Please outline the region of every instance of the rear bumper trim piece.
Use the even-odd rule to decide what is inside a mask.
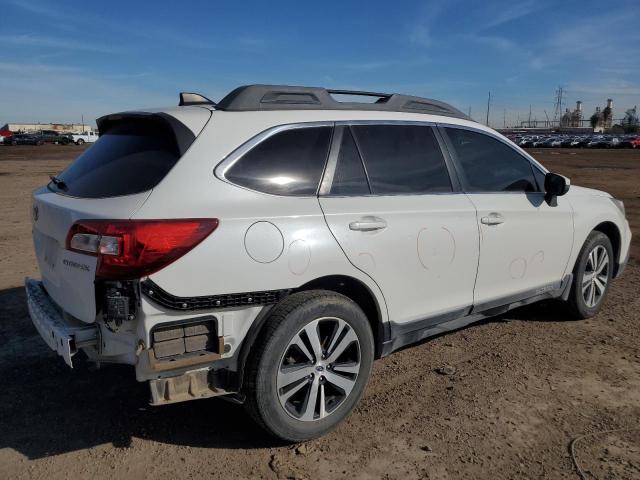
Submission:
[[[25,287],[29,314],[34,325],[42,338],[49,347],[64,359],[68,366],[73,368],[72,358],[80,347],[97,346],[98,331],[96,325],[70,325],[64,318],[60,310],[52,301],[44,289],[41,282],[30,278],[25,278]]]
[[[191,311],[196,310],[241,307],[248,307],[258,305],[263,305],[276,304],[290,293],[290,290],[280,290],[260,291],[206,296],[188,297],[178,297],[167,292],[156,284],[151,279],[147,279],[141,282],[141,291],[146,297],[163,306],[169,309]]]

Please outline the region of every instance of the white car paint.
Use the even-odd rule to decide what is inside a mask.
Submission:
[[[560,282],[566,271],[573,244],[573,226],[571,205],[565,197],[558,197],[556,206],[551,207],[545,202],[543,193],[528,193],[511,192],[507,193],[472,193],[467,195],[477,209],[477,223],[480,229],[480,258],[474,292],[474,302],[479,304]]]
[[[470,306],[473,302],[473,293],[479,250],[475,208],[466,195],[435,194],[431,195],[361,197],[323,197],[320,201],[330,229],[353,265],[371,277],[383,291],[390,317],[395,322],[401,324],[418,320]],[[358,231],[351,228],[349,223],[368,218],[377,217],[387,225],[383,229],[372,231]]]
[[[542,194],[467,194],[462,192],[435,195],[338,197],[286,197],[256,192],[225,181],[225,168],[253,137],[272,129],[295,123],[368,121],[437,123],[444,118],[429,114],[356,110],[306,110],[227,112],[208,107],[188,106],[146,111],[167,115],[182,123],[197,137],[173,169],[150,192],[104,199],[79,199],[57,194],[44,188],[34,192],[34,239],[44,286],[55,304],[78,320],[98,325],[102,346],[84,348],[91,359],[135,365],[138,381],[175,376],[200,369],[237,368],[237,353],[251,327],[265,307],[253,306],[181,312],[162,307],[147,295],[141,296],[138,316],[115,333],[106,328],[96,309],[94,286],[95,258],[65,250],[64,241],[73,222],[86,218],[137,219],[219,218],[220,224],[216,231],[180,259],[149,276],[157,286],[179,298],[300,288],[311,281],[332,276],[344,276],[361,283],[374,298],[382,327],[387,332],[392,324],[410,326],[412,322],[431,319],[523,292],[539,290],[562,281],[571,271],[587,235],[602,222],[610,222],[618,229],[621,238],[617,261],[623,263],[628,253],[631,234],[625,217],[605,193],[573,186],[554,208],[545,202]],[[211,315],[215,313],[226,349],[217,363],[198,367],[183,367],[157,372],[142,353],[151,345],[151,330],[158,325]],[[544,171],[526,152],[485,126],[467,120],[446,118],[446,124],[467,127],[501,139]],[[386,224],[381,230],[365,231],[351,229],[349,224],[360,221]],[[505,221],[490,225],[482,221],[494,213]],[[65,269],[64,259],[83,265],[88,269]]]

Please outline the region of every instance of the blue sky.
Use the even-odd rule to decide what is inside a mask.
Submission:
[[[587,115],[611,96],[616,117],[640,102],[640,1],[445,1],[290,2],[136,1],[92,1],[0,0],[0,124],[10,121],[79,121],[84,114],[85,122],[106,113],[142,107],[177,104],[179,91],[198,91],[216,100],[237,85],[252,83],[283,83],[406,93],[445,100],[484,122],[488,90],[492,92],[491,125],[502,126],[505,109],[508,124],[527,117],[530,103],[535,117],[544,120],[544,109],[552,117],[555,88],[564,86],[568,107],[583,99]]]

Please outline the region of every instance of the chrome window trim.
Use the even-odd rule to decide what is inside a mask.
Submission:
[[[475,127],[451,123],[436,122],[438,127],[449,128],[457,128],[465,130],[468,130],[487,135],[505,144],[522,156],[545,174],[549,172],[549,171],[533,157],[520,147],[499,133],[491,130],[489,131]]]
[[[313,195],[287,195],[275,194],[253,189],[233,182],[226,178],[226,174],[232,166],[251,150],[269,138],[281,132],[296,129],[320,127],[334,127],[336,122],[330,121],[315,121],[311,122],[299,122],[288,124],[284,124],[271,127],[257,134],[238,147],[220,161],[213,169],[214,176],[228,184],[253,192],[274,197],[291,198],[317,198],[318,188]],[[331,138],[329,148],[333,147]],[[322,177],[320,182],[318,189],[322,181]]]
[[[427,127],[431,127],[434,137],[443,157],[451,185],[451,191],[437,192],[404,192],[379,194],[373,193],[357,195],[338,195],[329,193],[331,187],[340,149],[340,143],[332,144],[332,148],[327,166],[327,170],[331,169],[331,181],[325,183],[324,177],[320,187],[319,196],[323,198],[356,198],[414,196],[449,195],[456,194],[465,194],[457,186],[455,181],[449,168],[447,157],[448,152],[443,149],[438,136],[437,127],[437,123],[432,121],[392,120],[341,120],[335,122],[334,137],[339,127],[347,128],[351,126],[366,125],[403,125]],[[352,132],[363,166],[368,183],[369,180],[366,162],[363,158],[357,139]],[[345,130],[341,129],[340,141]]]
[[[372,125],[402,125],[425,126],[429,126],[433,127],[437,126],[437,122],[430,121],[388,120],[342,120],[334,122],[336,126]]]

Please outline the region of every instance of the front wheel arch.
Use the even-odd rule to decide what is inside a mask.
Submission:
[[[597,225],[592,231],[598,231],[606,235],[609,239],[611,243],[613,251],[614,268],[613,273],[613,277],[616,277],[620,266],[621,235],[620,231],[614,222],[606,221]]]

